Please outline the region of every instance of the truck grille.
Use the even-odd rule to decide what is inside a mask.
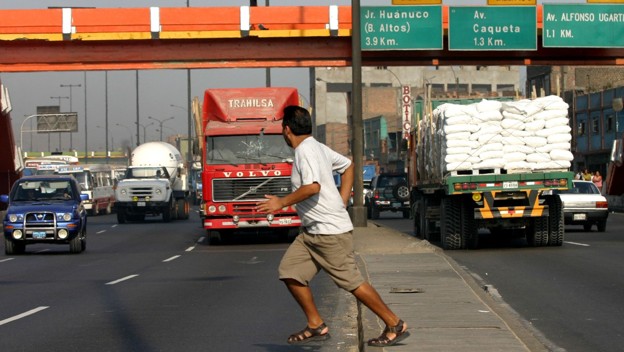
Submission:
[[[152,197],[154,192],[154,191],[153,187],[146,186],[144,187],[132,187],[128,189],[128,195],[131,197],[140,197],[138,198]]]
[[[292,191],[290,177],[264,177],[262,178],[238,178],[216,179],[212,181],[213,191],[213,199],[215,202],[238,201],[255,201],[265,199],[264,195],[269,194],[277,196],[283,196],[288,194]]]

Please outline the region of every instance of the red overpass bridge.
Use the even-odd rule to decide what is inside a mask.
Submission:
[[[297,67],[338,67],[351,65],[352,16],[350,6],[318,6],[244,7],[187,8],[72,8],[0,10],[0,72],[174,69]],[[544,26],[542,6],[537,6],[535,18],[536,48],[527,50],[449,50],[449,7],[441,6],[442,39],[440,48],[421,50],[362,50],[362,66],[506,65],[620,65],[624,63],[624,51],[621,47],[605,48],[555,48],[542,46]],[[19,173],[16,169],[16,156],[4,152],[0,160],[0,193],[5,193]],[[0,146],[3,151],[16,150],[8,113],[2,112],[0,124]]]

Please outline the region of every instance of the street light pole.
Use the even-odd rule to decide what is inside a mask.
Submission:
[[[143,133],[144,131],[143,138],[143,143],[147,142],[146,141],[146,131],[147,127],[148,127],[155,123],[153,122],[152,122],[146,125],[144,125],[140,123],[135,122],[133,123],[137,124],[137,128],[138,130],[139,126],[143,128]],[[139,141],[138,139],[137,144],[140,144],[140,134],[136,137],[139,138]]]
[[[160,141],[164,140],[163,139],[163,125],[166,121],[174,119],[176,117],[173,117],[173,116],[163,120],[158,119],[151,116],[148,116],[148,119],[150,119],[154,120],[158,122],[160,126]]]
[[[69,112],[73,112],[72,99],[72,88],[75,87],[82,87],[82,85],[80,84],[61,84],[60,86],[61,88],[65,88],[65,87],[69,88],[70,93],[69,97],[70,107]],[[74,149],[73,148],[73,131],[70,131],[70,150]]]

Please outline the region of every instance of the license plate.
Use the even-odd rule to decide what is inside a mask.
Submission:
[[[516,181],[505,181],[507,182],[503,182],[503,188],[505,189],[518,188],[518,182]]]
[[[278,223],[281,225],[288,225],[292,224],[292,219],[290,218],[282,218],[278,220]]]
[[[146,202],[142,201],[138,201],[140,202],[137,202],[137,206],[141,207],[145,207],[146,206]]]
[[[44,231],[37,231],[33,232],[33,238],[36,239],[42,239],[46,238],[46,232]]]
[[[586,220],[587,217],[586,214],[582,213],[584,214],[574,214],[573,216],[573,220],[577,221]]]
[[[392,207],[397,208],[401,207],[401,203],[392,203]]]

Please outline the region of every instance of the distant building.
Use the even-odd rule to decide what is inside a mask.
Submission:
[[[430,87],[432,100],[442,101],[451,100],[458,102],[470,99],[509,97],[522,97],[521,91],[523,86],[521,75],[523,68],[514,66],[444,66],[440,67],[362,67],[362,100],[364,153],[363,158],[366,162],[373,162],[388,171],[402,170],[404,166],[404,155],[401,148],[403,133],[402,86],[409,86],[411,91],[412,107],[411,125],[415,127],[415,122],[422,117],[422,103],[426,87]],[[342,154],[350,155],[352,134],[350,109],[352,84],[350,67],[332,68],[314,68],[314,93],[313,114],[316,125],[316,137]]]

